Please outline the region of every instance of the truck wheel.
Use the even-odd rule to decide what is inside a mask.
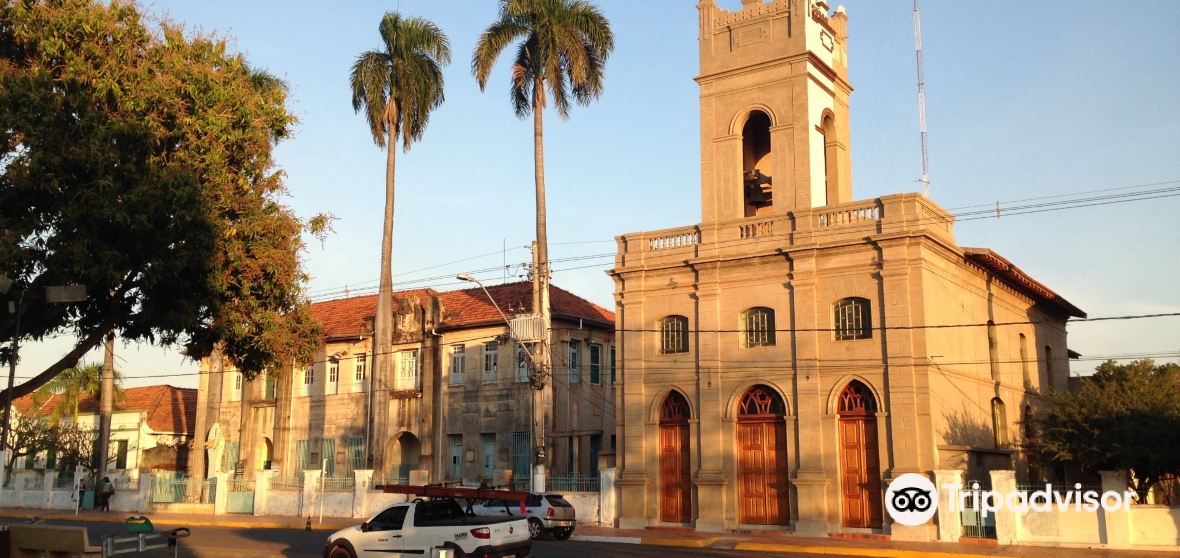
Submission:
[[[544,531],[542,522],[538,519],[534,518],[530,518],[528,521],[529,534],[531,540],[539,540],[542,538]]]
[[[354,554],[346,547],[338,544],[333,546],[328,554],[328,558],[355,558]]]
[[[466,554],[464,552],[461,547],[453,543],[448,543],[442,546],[451,549],[451,553],[454,558],[465,558]]]
[[[569,539],[573,532],[573,529],[566,528],[568,529],[561,529],[553,531],[554,538],[557,540],[565,540]]]

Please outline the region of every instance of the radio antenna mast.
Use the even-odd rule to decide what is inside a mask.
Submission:
[[[914,0],[913,20],[917,76],[917,88],[919,119],[922,166],[922,172],[919,182],[923,184],[924,195],[929,195],[930,184],[927,139],[924,81],[922,54],[919,0]]]

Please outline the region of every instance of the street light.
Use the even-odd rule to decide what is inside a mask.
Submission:
[[[536,415],[536,394],[543,388],[543,384],[534,378],[534,393],[531,399],[534,431],[534,441],[538,443],[537,450],[534,454],[536,463],[532,481],[534,491],[544,492],[546,479],[544,457],[544,445],[543,440],[536,440],[535,433],[538,421]],[[536,377],[539,377],[542,372],[530,348],[519,340],[510,321],[500,308],[483,283],[468,273],[460,273],[455,277],[462,281],[472,282],[478,285],[483,291],[507,325],[511,340],[525,349],[525,353],[529,360]]]
[[[9,359],[9,371],[5,396],[2,433],[0,437],[0,449],[6,456],[9,449],[10,419],[16,365],[18,360],[21,319],[23,314],[25,296],[30,292],[28,288],[21,291],[15,302],[10,301],[8,305],[9,313],[15,314],[14,325],[11,341],[11,351]],[[46,303],[67,303],[84,301],[86,297],[86,289],[84,285],[46,286]],[[0,275],[0,294],[7,294],[14,280],[4,275]]]

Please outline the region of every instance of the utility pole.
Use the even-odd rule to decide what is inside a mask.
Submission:
[[[534,397],[533,413],[535,450],[534,455],[534,470],[532,476],[532,489],[537,492],[545,492],[547,482],[547,456],[545,450],[545,439],[548,408],[546,402],[550,397],[552,387],[549,381],[552,369],[551,362],[551,320],[548,261],[543,261],[536,241],[532,245],[533,264],[534,312],[541,318],[542,336],[536,355],[536,368],[533,379]]]
[[[115,333],[113,329],[105,336],[104,359],[101,378],[99,436],[97,447],[97,454],[98,464],[96,478],[96,487],[100,484],[102,478],[106,476],[109,453],[109,444],[111,432],[111,419],[113,410],[114,388],[114,343]]]

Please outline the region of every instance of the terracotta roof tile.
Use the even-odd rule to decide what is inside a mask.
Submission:
[[[1032,277],[1005,258],[990,249],[963,247],[963,252],[966,259],[986,269],[1014,288],[1032,297],[1036,300],[1056,308],[1067,315],[1080,318],[1086,318],[1086,313],[1052,290]]]
[[[193,433],[195,425],[197,401],[197,389],[176,387],[168,385],[158,385],[124,389],[124,400],[115,404],[115,411],[141,411],[146,414],[149,427],[158,432]],[[27,395],[13,401],[14,407],[23,414],[47,414],[55,405],[60,396],[52,395],[38,409],[32,409],[32,395]],[[79,414],[95,414],[99,412],[100,402],[85,393],[79,400]]]
[[[440,299],[443,311],[441,328],[452,329],[499,323],[502,319],[494,306],[480,288],[438,292],[428,289],[395,292],[395,299],[408,295],[435,295]],[[377,295],[366,295],[312,304],[312,312],[323,326],[327,339],[371,334],[366,323],[375,313]],[[615,313],[551,284],[550,293],[554,317],[559,319],[591,321],[607,327],[613,327]],[[532,283],[523,281],[490,286],[488,290],[507,316],[526,314],[532,311]]]

